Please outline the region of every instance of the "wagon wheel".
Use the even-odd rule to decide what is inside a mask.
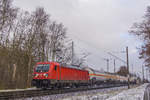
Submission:
[[[92,85],[96,84],[96,78],[92,78]]]

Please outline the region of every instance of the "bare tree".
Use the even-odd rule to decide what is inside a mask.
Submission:
[[[145,60],[146,63],[147,61],[147,66],[150,66],[150,6],[148,6],[147,9],[147,11],[144,17],[143,16],[143,21],[139,23],[134,23],[133,27],[131,28],[130,33],[134,35],[139,37],[141,41],[142,39],[143,43],[143,44],[141,48],[139,48],[140,53],[138,54],[140,54],[140,58],[146,59]]]
[[[49,31],[48,28],[48,24],[50,23],[49,16],[44,10],[44,8],[37,8],[35,12],[33,12],[33,15],[32,15],[35,21],[35,25],[34,30],[35,37],[37,41],[36,40],[37,44],[38,50],[39,61],[45,61],[46,56],[45,54],[46,50],[45,49],[47,40],[48,32]]]
[[[10,32],[13,25],[13,23],[17,15],[18,8],[13,7],[12,4],[12,0],[0,0],[0,37],[1,35],[0,41],[1,39],[0,43],[1,43],[5,41],[6,41],[6,46],[8,41],[9,43],[8,37],[9,39]]]
[[[12,29],[13,23],[14,25],[14,19],[15,21],[18,11],[18,9],[12,6],[12,0],[0,0],[0,58],[1,56],[0,65],[0,71],[3,73],[0,73],[0,76],[2,76],[1,78],[4,83],[7,82],[5,83],[10,83],[7,81],[11,80],[11,65],[9,64],[10,50],[10,36]],[[8,86],[7,86],[8,84],[5,84],[5,86],[3,86],[8,88]],[[0,83],[2,83],[1,81]]]
[[[84,65],[87,58],[90,54],[91,53],[82,53],[82,56],[81,54],[79,58],[79,56],[75,56],[74,59],[74,64],[80,66]]]
[[[49,29],[50,29],[50,33],[51,39],[50,37],[51,41],[50,39],[51,46],[50,44],[51,48],[50,51],[50,55],[53,57],[51,58],[54,62],[55,57],[56,58],[58,62],[58,59],[62,58],[63,53],[62,55],[60,55],[60,51],[61,53],[64,47],[64,40],[66,37],[66,29],[62,23],[58,24],[54,21],[50,24]]]
[[[128,75],[128,71],[126,66],[121,66],[118,72],[116,73],[119,75],[123,76],[127,76]]]

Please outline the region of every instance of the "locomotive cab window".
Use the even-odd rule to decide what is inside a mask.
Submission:
[[[50,64],[38,64],[35,70],[37,72],[48,72],[50,68]]]
[[[57,69],[57,65],[55,65],[54,68],[55,72]]]

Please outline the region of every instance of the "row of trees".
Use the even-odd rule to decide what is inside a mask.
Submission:
[[[12,4],[12,0],[0,0],[0,80],[0,89],[13,88],[23,88],[30,87],[30,85],[32,77],[33,66],[34,66],[36,62],[43,61],[54,61],[66,63],[71,63],[72,57],[72,50],[67,46],[65,41],[67,40],[66,33],[67,35],[67,30],[62,23],[59,23],[50,19],[50,15],[45,12],[44,8],[41,7],[36,9],[35,11],[30,13],[27,11],[23,11],[18,8],[14,7]],[[79,58],[75,61],[79,62]],[[80,64],[83,62],[81,60]]]

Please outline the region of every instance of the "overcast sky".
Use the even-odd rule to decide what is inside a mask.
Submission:
[[[104,68],[102,69],[106,70],[106,61],[103,60],[103,58],[113,58],[106,53],[110,52],[117,56],[118,56],[125,60],[125,53],[120,53],[118,52],[124,51],[126,46],[129,46],[129,56],[130,64],[131,66],[133,63],[133,68],[135,72],[140,71],[141,71],[141,66],[143,61],[138,59],[138,52],[136,48],[140,46],[142,43],[136,38],[128,33],[128,32],[130,28],[133,24],[135,22],[140,22],[146,10],[146,7],[150,4],[150,0],[14,0],[14,3],[16,6],[28,11],[34,11],[36,7],[40,6],[45,8],[46,12],[50,14],[52,19],[59,21],[57,22],[62,22],[68,29],[68,37],[74,40],[76,53],[88,52],[92,54],[88,57],[87,62],[92,68],[99,69]],[[113,60],[110,60],[110,70],[112,73],[113,69]],[[124,64],[123,63],[119,61],[116,61],[117,70],[121,64],[122,65]],[[132,72],[132,67],[130,66],[131,70]]]

